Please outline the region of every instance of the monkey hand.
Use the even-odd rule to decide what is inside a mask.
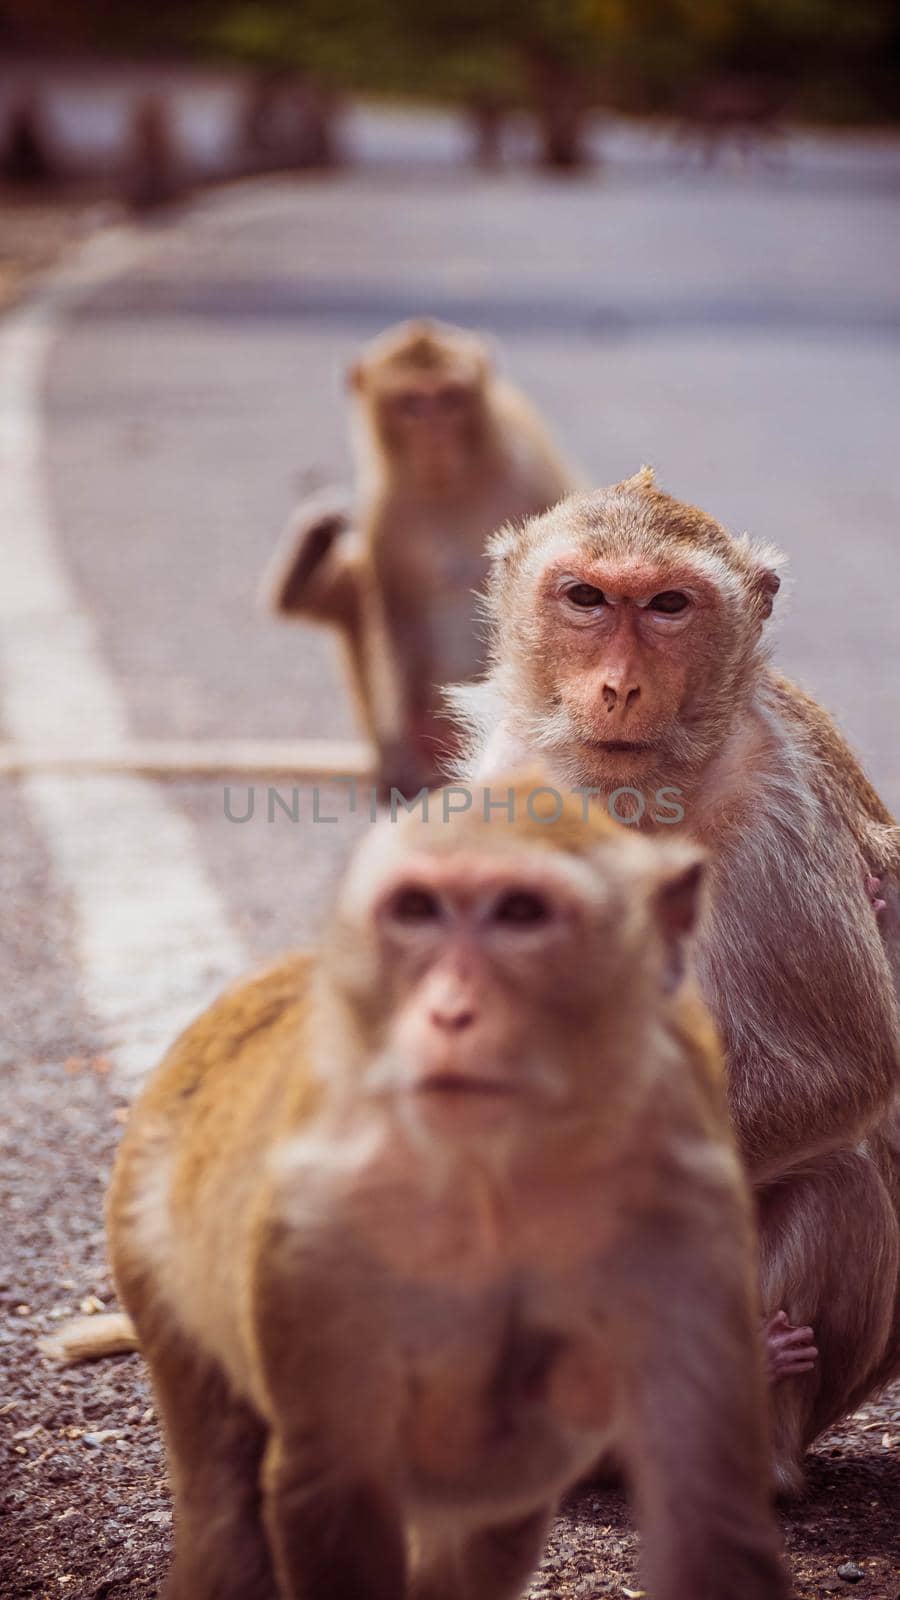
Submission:
[[[785,1311],[781,1310],[763,1321],[762,1327],[766,1363],[769,1381],[772,1387],[789,1377],[793,1377],[812,1370],[818,1357],[818,1351],[814,1343],[814,1335],[812,1327],[796,1327],[790,1323]]]
[[[886,903],[884,899],[879,897],[879,891],[881,887],[881,878],[870,873],[866,875],[865,884],[867,895],[877,917],[885,908]]]

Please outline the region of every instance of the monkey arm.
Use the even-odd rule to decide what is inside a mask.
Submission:
[[[383,1287],[377,1266],[355,1235],[332,1216],[321,1186],[320,1164],[313,1156],[285,1169],[259,1201],[249,1264],[246,1312],[255,1390],[271,1431],[262,1470],[263,1516],[282,1592],[306,1600],[394,1600],[405,1592],[406,1548],[400,1507],[391,1494],[394,1464],[392,1454],[400,1392],[397,1358],[383,1320]]]
[[[406,1546],[404,1525],[385,1488],[377,1480],[349,1482],[340,1470],[330,1474],[325,1461],[310,1458],[309,1441],[277,1437],[270,1442],[262,1468],[263,1518],[281,1593],[302,1600],[395,1600],[406,1592]]]
[[[671,1173],[676,1205],[644,1214],[622,1242],[610,1284],[614,1343],[623,1366],[622,1403],[628,1421],[623,1447],[642,1535],[646,1587],[656,1600],[682,1600],[689,1595],[707,1600],[781,1600],[789,1595],[768,1510],[770,1475],[765,1428],[766,1407],[750,1268],[753,1256],[748,1214],[731,1185],[705,1184],[694,1171]]]
[[[832,783],[834,796],[853,823],[853,807],[870,821],[892,827],[894,818],[875,789],[833,718],[809,695],[797,685],[779,673],[770,674],[771,685],[782,715],[803,729]]]
[[[294,512],[260,581],[259,602],[265,610],[288,616],[299,616],[355,631],[359,620],[358,542],[352,526],[352,503],[348,493],[331,489],[307,498]]]
[[[784,839],[771,822],[757,818],[742,843],[720,855],[714,864],[712,904],[697,947],[697,971],[701,988],[711,1003],[726,1045],[728,1102],[742,1152],[755,1183],[768,1181],[830,1150],[851,1146],[880,1120],[895,1094],[900,1056],[900,1022],[889,962],[874,914],[866,902],[858,853],[847,830],[827,819],[801,841]]]

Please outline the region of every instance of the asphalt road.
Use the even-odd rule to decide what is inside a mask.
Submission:
[[[346,420],[340,374],[361,341],[395,318],[424,310],[492,333],[505,368],[535,396],[569,450],[596,482],[616,480],[650,460],[663,485],[788,552],[793,582],[779,609],[779,659],[836,713],[894,807],[900,805],[900,675],[896,670],[900,609],[900,216],[894,199],[861,185],[729,171],[699,178],[620,176],[552,186],[523,175],[495,181],[445,174],[432,182],[368,176],[302,185],[273,184],[218,197],[150,241],[143,258],[72,314],[50,362],[46,393],[48,498],[68,563],[137,733],[164,736],[346,734],[354,731],[329,639],[265,622],[252,609],[257,575],[297,489],[347,471]],[[198,843],[230,906],[261,948],[308,933],[306,879],[344,839],[256,821],[241,829],[223,822],[220,784],[175,795],[198,825]]]
[[[345,475],[349,461],[341,373],[362,340],[407,314],[427,312],[492,334],[505,370],[534,396],[571,454],[597,483],[619,479],[649,460],[666,488],[786,551],[794,581],[779,606],[778,659],[836,713],[892,807],[900,809],[900,448],[900,212],[895,201],[900,159],[845,160],[839,145],[794,165],[677,173],[666,162],[622,164],[586,180],[552,184],[522,173],[491,179],[445,170],[377,170],[307,183],[266,183],[221,192],[143,236],[136,258],[66,311],[43,376],[41,468],[46,514],[78,602],[96,630],[98,660],[121,699],[130,733],[163,738],[351,736],[355,729],[329,639],[269,622],[253,610],[256,579],[298,490]],[[83,916],[69,880],[60,880],[58,840],[28,786],[1,782],[4,924],[0,977],[8,998],[4,1056],[19,1064],[79,1059],[115,1046],[85,984]],[[300,822],[266,819],[262,784],[254,818],[240,826],[225,817],[222,778],[157,786],[242,953],[253,959],[310,937],[340,865],[363,818],[313,825],[309,790],[300,793]],[[81,790],[72,783],[69,821],[78,819]],[[234,805],[241,807],[247,780],[234,779]]]

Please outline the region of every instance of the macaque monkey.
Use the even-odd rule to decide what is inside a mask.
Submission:
[[[149,1365],[165,1431],[177,1514],[171,1600],[512,1600],[535,1568],[557,1500],[611,1445],[625,1464],[642,1528],[647,1581],[653,1600],[786,1600],[771,1511],[750,1208],[725,1109],[716,1038],[685,969],[704,868],[696,849],[634,837],[571,803],[554,820],[540,791],[503,786],[488,796],[503,809],[452,815],[453,790],[431,795],[432,811],[373,829],[351,865],[318,956],[296,956],[229,991],[176,1042],[129,1119],[110,1190],[109,1235],[116,1279]]]
[[[756,1193],[761,1239],[762,1295],[775,1394],[774,1435],[777,1483],[785,1493],[800,1488],[802,1454],[815,1437],[900,1370],[900,1111],[900,1028],[896,991],[900,945],[900,832],[824,711],[768,666],[761,635],[779,585],[776,553],[732,537],[709,516],[660,492],[646,469],[624,483],[567,501],[549,514],[496,535],[490,591],[494,668],[485,683],[456,697],[473,735],[471,766],[481,780],[541,756],[553,781],[603,795],[620,819],[646,831],[683,819],[679,831],[709,851],[710,896],[697,936],[696,976],[726,1044],[728,1099],[741,1153]]]
[[[477,621],[477,594],[487,576],[486,539],[505,521],[543,511],[575,487],[575,480],[526,398],[493,373],[488,348],[475,335],[426,321],[414,321],[388,331],[369,345],[347,376],[355,412],[358,476],[355,504],[337,492],[322,494],[300,506],[262,582],[262,600],[270,611],[336,627],[342,639],[354,694],[366,732],[376,749],[379,782],[410,795],[434,780],[442,759],[453,750],[454,723],[443,714],[442,686],[476,677],[485,665],[484,642]]]

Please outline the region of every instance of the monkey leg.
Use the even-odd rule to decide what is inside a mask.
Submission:
[[[149,1353],[155,1393],[165,1432],[175,1504],[175,1561],[166,1591],[166,1600],[275,1600],[275,1581],[259,1513],[259,1473],[265,1441],[265,1426],[244,1403],[236,1399],[219,1369],[203,1362],[188,1345],[175,1338]]]
[[[293,1600],[402,1600],[406,1592],[406,1541],[403,1523],[389,1495],[374,1481],[349,1482],[339,1469],[334,1475],[317,1463],[310,1465],[310,1442],[305,1437],[295,1446],[285,1440],[272,1440],[263,1465],[264,1517],[279,1583],[279,1592]]]
[[[377,781],[382,798],[389,799],[394,788],[408,800],[435,781],[434,762],[424,757],[416,736],[416,710],[425,685],[430,685],[430,669],[415,628],[387,602],[370,575],[363,601],[360,626],[355,635],[345,631],[344,643],[358,708],[377,752]]]
[[[762,1299],[766,1310],[783,1310],[792,1324],[812,1324],[819,1356],[812,1369],[779,1384],[772,1393],[775,1482],[780,1492],[794,1495],[803,1487],[802,1455],[817,1436],[855,1406],[876,1384],[890,1338],[900,1265],[897,1213],[876,1163],[865,1148],[826,1156],[804,1171],[764,1191],[759,1200]]]
[[[467,1538],[461,1547],[434,1557],[418,1577],[411,1590],[411,1600],[512,1600],[520,1595],[540,1559],[552,1519],[552,1512],[543,1509],[527,1517],[481,1530]]]

